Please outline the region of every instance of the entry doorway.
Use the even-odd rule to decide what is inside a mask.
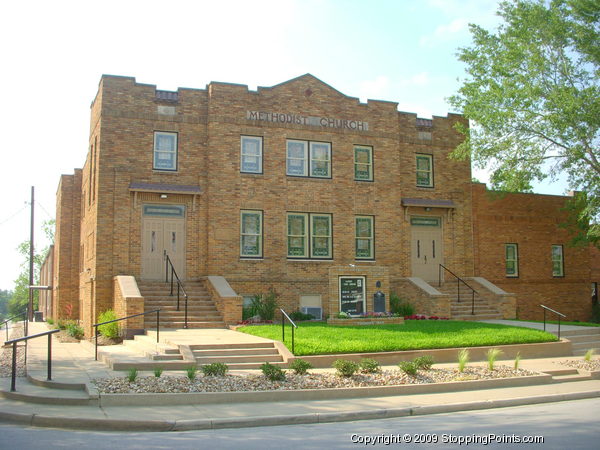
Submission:
[[[437,281],[439,276],[439,264],[443,264],[443,257],[442,220],[438,217],[411,217],[411,258],[412,276],[421,278],[429,282]]]
[[[169,256],[178,275],[181,280],[185,280],[185,207],[181,205],[144,205],[143,209],[142,230],[142,263],[141,278],[148,280],[157,280],[165,278],[165,253]]]

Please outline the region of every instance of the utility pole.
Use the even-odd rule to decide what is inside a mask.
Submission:
[[[34,185],[31,188],[31,208],[30,231],[30,236],[29,275],[29,284],[30,288],[27,290],[29,291],[28,314],[28,321],[33,321],[33,290],[31,287],[34,283]]]

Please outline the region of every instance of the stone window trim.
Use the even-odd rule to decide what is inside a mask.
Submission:
[[[518,243],[504,243],[505,255],[505,276],[508,278],[519,278],[519,262]]]
[[[332,146],[331,142],[323,141],[316,141],[297,139],[286,139],[286,175],[292,177],[316,178],[323,179],[332,179]],[[302,157],[294,156],[290,158],[290,148],[289,144],[299,144],[303,146],[303,153]],[[313,156],[316,152],[315,148],[318,146],[326,146],[327,150],[327,159],[318,159]],[[302,173],[294,173],[290,169],[290,160],[298,161],[302,161]],[[326,175],[315,174],[315,170],[318,169],[317,164],[326,162],[327,171]]]
[[[553,244],[552,247],[551,259],[552,261],[552,278],[565,278],[564,263],[564,249],[562,244]]]
[[[420,188],[434,188],[434,159],[432,154],[426,153],[415,153],[415,166],[416,186]],[[429,161],[429,167],[426,169],[419,169],[419,161]],[[420,181],[420,175],[427,174],[427,182]]]
[[[374,182],[373,146],[367,145],[362,145],[356,144],[353,146],[354,160],[354,180],[364,182]],[[369,158],[368,163],[362,163],[357,161],[357,150],[368,150]],[[368,177],[361,177],[357,176],[358,170],[358,166],[367,166]]]
[[[153,170],[163,172],[178,172],[178,132],[168,131],[163,131],[155,130],[153,136],[154,134],[153,157]],[[174,146],[173,150],[162,150],[156,147],[159,141],[157,138],[161,136],[168,136],[174,138]],[[160,163],[156,164],[159,159],[157,157],[159,153],[173,154],[173,159],[172,163],[170,167],[160,167]]]
[[[240,210],[240,259],[263,259],[263,246],[264,240],[263,236],[264,232],[263,218],[264,212],[261,210]],[[244,216],[254,216],[258,217],[258,230],[253,232],[252,230],[245,229],[244,224]],[[245,251],[245,239],[255,237],[256,241],[256,253]]]
[[[263,174],[263,162],[264,140],[263,136],[253,135],[241,135],[240,140],[240,173],[251,174]],[[245,145],[244,145],[246,141],[253,141],[258,142],[258,154],[244,153]],[[257,158],[258,160],[257,166],[256,170],[250,170],[247,165],[245,168],[244,161],[245,156],[247,158]]]
[[[371,261],[375,260],[375,217],[370,215],[355,215],[355,259],[358,261]],[[359,236],[359,228],[358,226],[359,220],[368,220],[370,223],[370,236]],[[359,247],[359,240],[365,241],[369,241],[369,256],[359,256],[358,245]]]
[[[286,212],[286,228],[287,258],[291,261],[328,261],[333,260],[333,218],[331,213],[312,213],[292,211]],[[315,218],[323,218],[328,217],[328,235],[315,235],[314,228]],[[303,217],[303,234],[290,234],[290,216]],[[327,244],[328,255],[314,255],[315,248],[313,244],[316,239],[327,239]],[[303,250],[302,254],[290,255],[290,238],[303,239]]]

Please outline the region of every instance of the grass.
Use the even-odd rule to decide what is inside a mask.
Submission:
[[[561,319],[560,324],[563,325],[586,326],[587,327],[600,327],[600,323],[587,322],[571,321],[562,321]],[[511,320],[524,322],[543,323],[543,320],[535,320],[515,319],[511,319]],[[558,321],[554,320],[546,320],[546,324],[558,324]]]
[[[413,350],[500,345],[547,342],[558,341],[554,335],[539,330],[495,324],[454,321],[417,321],[409,320],[403,325],[341,326],[329,326],[324,323],[314,322],[301,324],[295,332],[295,352],[297,356],[308,355]],[[274,324],[242,327],[237,331],[270,339],[281,340],[281,326]],[[285,345],[291,349],[291,333],[286,333]]]

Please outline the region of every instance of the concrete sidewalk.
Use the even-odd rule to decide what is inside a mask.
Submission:
[[[17,393],[10,393],[10,378],[0,378],[0,420],[21,423],[26,425],[80,429],[170,431],[328,422],[395,417],[481,409],[600,397],[600,380],[584,376],[559,363],[566,359],[580,359],[580,357],[566,357],[522,360],[520,367],[553,375],[554,382],[524,386],[515,386],[464,391],[325,400],[274,401],[148,406],[100,406],[91,379],[105,377],[125,377],[124,373],[110,370],[102,363],[94,361],[93,345],[78,343],[60,343],[53,337],[52,358],[52,382],[46,381],[46,337],[30,340],[28,354],[28,378],[17,378]],[[46,323],[30,323],[30,334],[46,331]],[[436,367],[455,367],[455,364],[436,364]],[[512,366],[513,360],[504,363]]]

